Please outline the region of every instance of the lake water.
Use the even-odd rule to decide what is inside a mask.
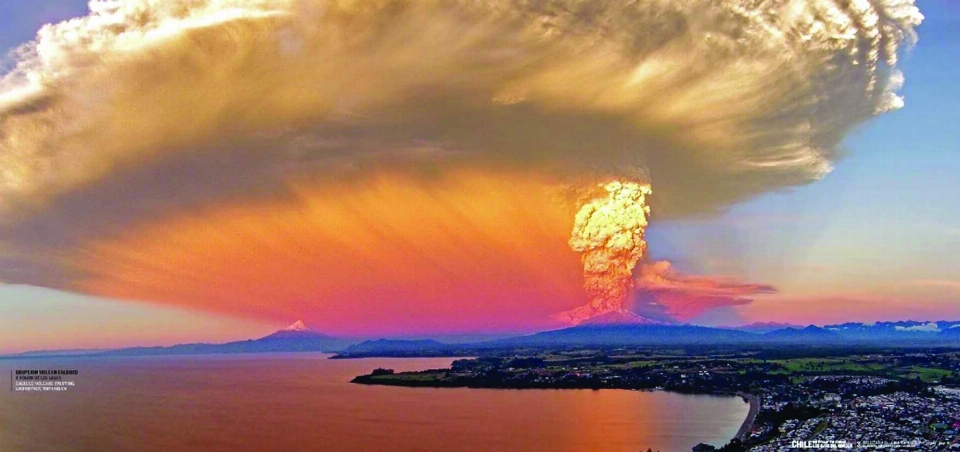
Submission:
[[[388,359],[330,360],[322,353],[174,357],[47,359],[0,362],[0,452],[90,451],[225,452],[265,451],[358,452],[421,452],[444,451],[483,452],[622,452],[644,450],[687,451],[700,441],[722,446],[735,434],[749,409],[740,398],[612,390],[508,390],[411,388],[353,385],[348,380],[378,367],[406,370],[447,367],[452,359]],[[75,369],[77,385],[65,392],[24,393],[10,391],[10,372],[15,369]]]

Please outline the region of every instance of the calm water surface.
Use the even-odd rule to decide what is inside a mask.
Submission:
[[[364,452],[382,451],[401,452],[463,451],[468,452],[612,452],[645,450],[686,451],[701,441],[721,446],[736,433],[749,408],[740,398],[609,390],[524,390],[440,389],[349,385],[350,378],[379,367],[407,370],[447,367],[452,359],[389,359],[329,360],[321,353],[179,357],[51,359],[0,362],[0,452],[90,451],[225,452],[267,451]],[[9,391],[11,369],[52,369],[79,369],[78,386],[65,393],[21,393]]]

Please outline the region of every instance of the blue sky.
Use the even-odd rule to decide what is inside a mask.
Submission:
[[[917,2],[926,19],[919,29],[920,41],[914,49],[903,56],[901,68],[907,81],[901,92],[906,102],[904,109],[884,115],[862,126],[846,140],[844,147],[849,153],[824,180],[781,193],[771,193],[737,206],[717,221],[654,224],[649,234],[652,255],[680,259],[689,269],[707,272],[740,272],[749,279],[770,283],[791,294],[816,296],[852,295],[871,299],[878,317],[908,317],[915,301],[926,307],[917,313],[922,316],[936,315],[928,308],[933,304],[944,317],[960,317],[960,205],[960,32],[960,3],[946,0]],[[921,287],[925,281],[939,287]]]

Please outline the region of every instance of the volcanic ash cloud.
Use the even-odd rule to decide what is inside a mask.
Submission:
[[[87,16],[43,27],[34,40],[13,52],[0,79],[0,280],[73,289],[94,270],[62,263],[80,261],[91,242],[103,243],[181,215],[213,211],[224,204],[292,197],[290,187],[307,181],[327,188],[393,171],[414,182],[463,172],[480,173],[493,185],[500,174],[525,174],[549,188],[592,187],[602,181],[622,181],[603,199],[582,204],[572,244],[583,255],[591,310],[620,305],[629,272],[643,254],[646,182],[655,187],[655,215],[670,218],[711,213],[758,194],[815,181],[830,171],[842,138],[856,125],[904,104],[897,92],[904,80],[896,66],[900,49],[914,41],[922,18],[912,0],[643,0],[628,2],[589,0],[381,0],[93,0]],[[632,217],[613,216],[613,205]]]
[[[217,165],[226,153],[232,159],[263,159],[247,171],[250,186],[264,183],[257,176],[295,166],[331,166],[328,160],[347,161],[386,154],[445,160],[452,155],[558,172],[568,176],[648,174],[665,206],[659,215],[711,210],[757,193],[816,180],[828,171],[838,143],[853,125],[903,104],[896,92],[903,80],[895,68],[901,43],[912,41],[922,17],[910,0],[815,1],[769,0],[513,1],[135,0],[93,0],[90,15],[42,28],[36,39],[14,52],[0,83],[0,206],[7,221],[16,210],[52,200],[160,159],[177,159],[193,165]]]

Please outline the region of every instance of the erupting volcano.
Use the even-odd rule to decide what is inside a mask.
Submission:
[[[643,323],[649,320],[627,310],[625,304],[633,289],[633,271],[646,251],[644,236],[650,210],[645,198],[652,193],[649,185],[635,182],[613,181],[602,185],[608,196],[589,201],[577,213],[569,246],[581,255],[584,275],[584,287],[591,299],[589,304],[555,315],[558,320],[578,324],[587,319],[606,314],[608,318],[619,323]]]
[[[731,279],[690,278],[666,267],[644,276],[634,272],[644,259],[651,187],[656,187],[656,217],[673,220],[712,215],[758,195],[814,182],[830,172],[844,137],[857,125],[902,105],[898,52],[914,42],[922,16],[911,0],[643,0],[624,2],[589,0],[343,0],[91,0],[89,15],[49,25],[0,63],[0,177],[0,281],[279,321],[296,315],[332,334],[534,330],[594,318],[632,322],[656,317],[639,306],[640,295],[658,295],[651,305],[668,321],[684,321],[709,309],[747,302],[743,291],[772,292],[767,286],[743,287]]]

